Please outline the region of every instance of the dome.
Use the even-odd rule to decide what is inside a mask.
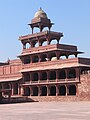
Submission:
[[[48,18],[46,13],[40,8],[40,10],[39,10],[35,13],[34,18]]]

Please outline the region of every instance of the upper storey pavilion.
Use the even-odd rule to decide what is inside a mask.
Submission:
[[[83,52],[81,52],[77,51],[77,47],[75,46],[60,44],[60,40],[62,36],[63,38],[63,33],[61,32],[55,32],[51,31],[51,28],[53,24],[49,18],[48,20],[47,14],[40,8],[35,14],[33,19],[32,19],[30,24],[27,24],[30,26],[32,30],[32,34],[29,34],[24,36],[20,36],[19,39],[23,45],[23,49],[21,55],[18,56],[21,57],[34,54],[38,54],[38,57],[42,53],[46,53],[49,61],[51,57],[51,56],[56,57],[58,60],[60,57],[61,56],[65,56],[67,59],[69,55],[75,55],[76,58],[78,56],[76,55]],[[40,32],[36,33],[34,33],[34,29],[36,28],[39,28]],[[53,51],[56,53],[52,53],[54,55],[51,55],[51,51],[53,52]],[[44,30],[44,28],[48,28],[48,30]],[[52,44],[53,43],[55,44]]]

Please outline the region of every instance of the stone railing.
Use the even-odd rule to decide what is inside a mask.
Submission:
[[[51,83],[49,84],[54,83],[69,83],[74,82],[72,83],[79,82],[79,79],[75,78],[71,78],[73,79],[63,79],[51,80],[43,80],[33,81],[29,81],[27,82],[26,80],[25,84],[33,84],[31,85],[36,84],[40,84],[38,83],[43,84],[47,84]]]
[[[68,67],[74,66],[75,64],[75,66],[78,65],[78,58],[69,58],[71,59],[58,60],[52,61],[40,62],[36,63],[24,64],[23,63],[21,72],[27,71],[31,71],[42,70],[46,70],[51,68],[52,69],[58,69]]]

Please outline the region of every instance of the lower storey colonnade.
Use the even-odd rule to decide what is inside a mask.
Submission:
[[[15,95],[30,96],[62,96],[73,95],[77,95],[77,90],[78,92],[77,88],[77,84],[66,84],[60,85],[62,84],[58,85],[41,85],[27,86],[19,86],[19,84],[17,83],[13,83],[8,85],[7,84],[3,84],[2,87],[1,89],[0,87],[0,91],[2,89],[10,89],[11,90],[11,94],[12,96]]]
[[[43,86],[22,86],[21,90],[21,94],[24,96],[62,96],[73,95],[77,95],[77,85],[76,84],[74,85],[60,85],[56,86],[58,85],[48,86],[49,85]]]

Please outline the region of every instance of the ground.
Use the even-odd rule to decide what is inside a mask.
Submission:
[[[90,120],[90,102],[33,102],[29,103],[25,103],[11,104],[6,104],[0,105],[0,120]]]

